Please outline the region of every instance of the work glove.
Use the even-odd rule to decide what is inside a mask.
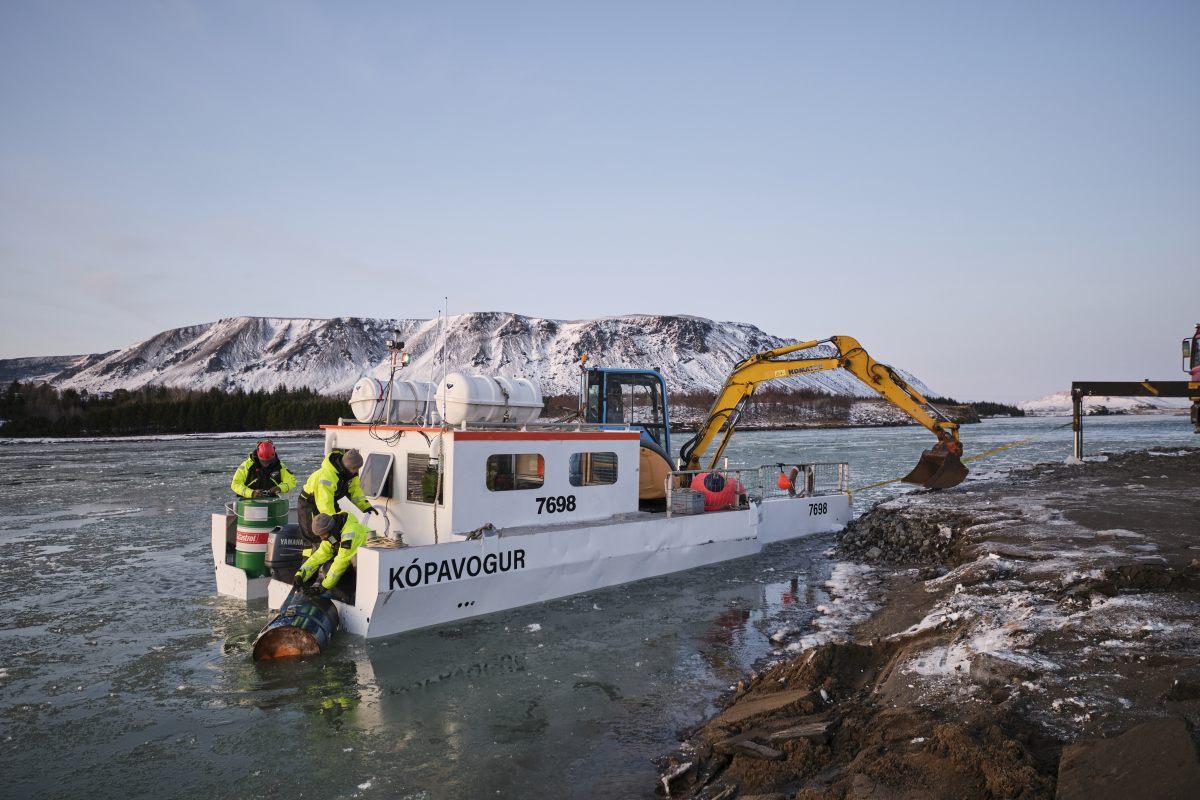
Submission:
[[[295,588],[302,588],[308,581],[308,579],[303,572],[298,570],[295,574],[292,583]]]
[[[263,492],[259,490],[251,490],[251,498],[260,498],[263,494]]]
[[[324,591],[324,587],[318,582],[314,581],[310,583],[306,583],[300,587],[301,591],[307,596],[311,598],[319,597]]]
[[[362,511],[363,515],[368,515],[377,514],[375,507],[370,507]]]

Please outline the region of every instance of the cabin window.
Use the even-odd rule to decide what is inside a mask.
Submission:
[[[665,403],[662,396],[662,383],[656,375],[612,373],[607,376],[605,395],[605,422],[610,423],[624,423],[634,427],[639,427],[662,449],[666,449],[667,438],[665,414]]]
[[[443,493],[439,487],[436,463],[431,461],[428,455],[413,453],[407,453],[406,497],[408,501],[431,504],[436,500],[439,505],[443,504]]]
[[[492,491],[535,489],[542,487],[544,483],[544,458],[538,454],[496,454],[488,457],[486,464],[486,487]]]
[[[605,485],[615,484],[617,477],[617,454],[613,452],[572,453],[569,464],[569,477],[571,485],[578,487]]]

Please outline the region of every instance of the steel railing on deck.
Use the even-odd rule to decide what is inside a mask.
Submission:
[[[848,464],[835,462],[822,462],[805,464],[787,464],[765,465],[759,468],[761,493],[759,497],[763,499],[782,497],[805,497],[835,493],[849,493],[849,471]],[[780,480],[781,474],[785,480]]]
[[[677,513],[697,513],[745,508],[750,494],[759,488],[759,468],[725,468],[708,470],[676,471],[665,479],[667,517]],[[703,483],[708,491],[703,495],[692,487]]]
[[[838,493],[849,494],[849,468],[847,463],[822,462],[805,464],[779,464],[750,468],[727,468],[673,472],[665,481],[667,516],[678,513],[696,513],[743,508],[748,501],[761,502],[766,499],[787,498],[800,498]],[[702,482],[709,490],[703,494],[693,488]]]

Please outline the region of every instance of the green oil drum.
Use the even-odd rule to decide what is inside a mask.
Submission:
[[[237,522],[235,552],[235,565],[245,571],[252,578],[268,575],[265,560],[269,533],[276,528],[287,524],[289,501],[285,498],[241,499],[236,504]]]

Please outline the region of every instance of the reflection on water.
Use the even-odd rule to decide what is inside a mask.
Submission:
[[[775,545],[759,556],[370,643],[341,636],[323,658],[291,663],[253,664],[247,655],[264,613],[213,595],[206,515],[227,499],[227,480],[253,439],[116,442],[1,443],[0,473],[9,479],[0,516],[0,607],[0,768],[7,797],[106,797],[526,797],[543,792],[565,797],[650,796],[655,778],[650,759],[673,746],[676,732],[710,712],[714,699],[772,650],[768,635],[786,625],[802,628],[825,597],[828,537]],[[855,486],[906,473],[928,442],[923,429],[895,429],[739,434],[729,448],[732,461],[849,460]],[[963,428],[968,455],[1029,434],[1043,438],[972,467],[976,475],[1018,463],[1067,457],[1071,432],[1057,419],[999,421]],[[1088,451],[1189,445],[1195,442],[1185,417],[1089,419]],[[322,442],[316,437],[281,441],[283,458],[300,474],[317,467]],[[895,484],[855,498],[859,511],[876,498],[907,488]]]
[[[591,796],[598,793],[643,795],[654,784],[650,759],[672,745],[675,732],[709,711],[714,695],[739,679],[770,648],[766,636],[786,619],[800,621],[810,607],[779,601],[808,585],[818,542],[799,547],[777,547],[764,559],[750,559],[690,573],[693,580],[664,579],[590,594],[370,644],[343,640],[333,657],[357,663],[358,705],[341,721],[364,734],[394,758],[392,767],[377,766],[370,777],[384,779],[401,791],[428,790],[429,796],[478,795],[522,796],[531,782],[566,796]],[[787,582],[763,583],[763,568],[792,574]]]

